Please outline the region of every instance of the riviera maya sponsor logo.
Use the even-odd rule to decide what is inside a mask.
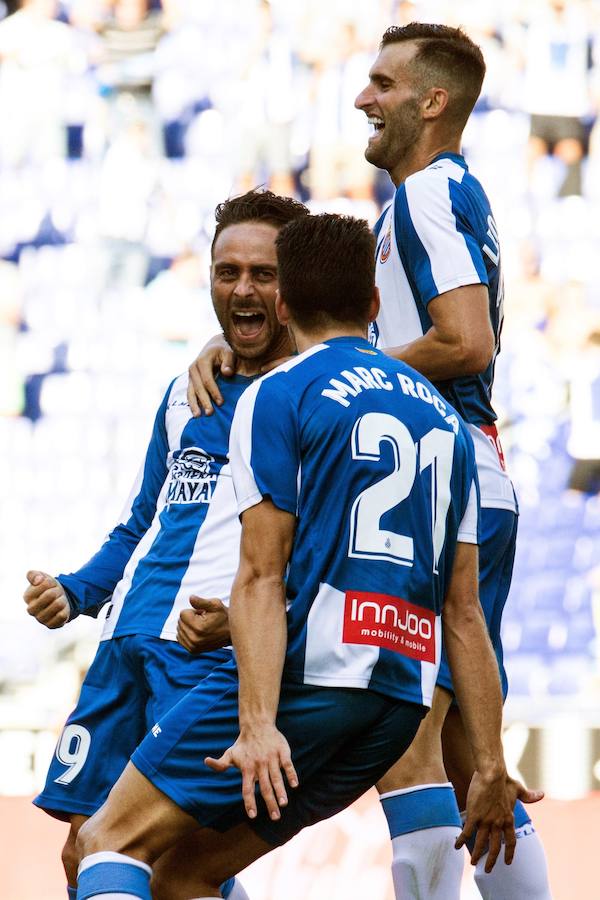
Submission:
[[[193,447],[182,450],[172,463],[166,499],[167,504],[209,503],[211,499],[217,475],[211,475],[211,463],[215,462],[213,457],[200,448]]]

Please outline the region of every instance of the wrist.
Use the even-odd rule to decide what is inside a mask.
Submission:
[[[490,784],[504,780],[507,776],[507,771],[504,762],[496,760],[492,761],[489,760],[476,765],[476,771],[481,781]]]

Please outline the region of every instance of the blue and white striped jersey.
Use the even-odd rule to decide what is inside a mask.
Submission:
[[[441,653],[441,610],[452,567],[457,539],[477,542],[477,498],[473,443],[463,422],[430,384],[411,368],[371,348],[366,339],[334,338],[309,350],[251,386],[238,403],[232,427],[230,449],[231,470],[240,513],[266,498],[299,518],[287,579],[288,621],[287,678],[309,684],[369,688],[391,696],[430,705]]]
[[[438,385],[439,390],[469,424],[476,450],[482,505],[515,510],[514,492],[496,448],[497,435],[489,434],[496,419],[491,403],[495,358],[499,351],[503,314],[503,282],[497,229],[487,196],[479,182],[470,174],[462,155],[444,153],[434,159],[428,167],[412,175],[397,188],[392,203],[380,218],[375,228],[377,239],[376,280],[381,296],[381,309],[370,335],[372,343],[379,348],[398,346],[421,337],[432,325],[427,306],[432,299],[457,287],[480,283],[488,286],[490,318],[496,341],[494,357],[483,374],[456,378]]]
[[[121,520],[92,559],[74,573],[58,577],[74,599],[80,611],[93,614],[110,598],[111,603],[101,639],[141,633],[174,641],[180,609],[187,608],[192,593],[205,597],[217,597],[227,604],[238,563],[240,527],[227,455],[231,422],[237,401],[252,379],[240,376],[221,380],[220,385],[225,402],[209,417],[193,418],[186,400],[187,373],[175,379],[169,388],[157,413],[145,461]]]

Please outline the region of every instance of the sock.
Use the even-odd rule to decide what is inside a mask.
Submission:
[[[78,879],[77,900],[87,900],[91,898],[98,900],[151,900],[150,881],[152,871],[150,866],[129,856],[111,851],[105,851],[91,854],[82,860],[78,870]]]
[[[452,784],[433,784],[403,789],[383,794],[380,798],[389,826],[393,852],[392,871],[396,900],[416,900],[425,896],[430,900],[459,900],[464,860],[464,855],[453,847],[461,829],[460,816]]]
[[[77,890],[77,889],[78,888],[67,885],[67,894],[68,900],[76,900]]]
[[[529,900],[552,900],[548,877],[546,858],[542,844],[521,801],[517,800],[514,811],[517,842],[513,862],[508,867],[504,862],[502,854],[497,860],[491,873],[487,874],[484,869],[486,856],[478,861],[475,871],[475,881],[483,900],[514,900],[525,896]]]
[[[236,878],[231,878],[222,884],[220,890],[221,888],[222,897],[226,900],[249,900],[248,895],[240,881]]]
[[[517,842],[513,861],[508,867],[504,862],[502,850],[491,873],[485,873],[486,853],[478,862],[475,868],[475,882],[483,900],[518,900],[522,897],[532,900],[553,900],[549,884],[546,859],[542,843],[522,802],[517,800],[514,807],[515,827]],[[472,852],[475,841],[475,834],[467,843],[468,851]]]

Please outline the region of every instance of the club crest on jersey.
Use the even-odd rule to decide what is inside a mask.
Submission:
[[[380,647],[397,652],[412,659],[436,663],[435,615],[433,611],[417,606],[397,597],[369,592],[357,592],[347,591],[345,597],[343,636],[343,643],[364,644]]]
[[[214,457],[207,453],[201,447],[184,448],[172,464],[166,498],[167,505],[174,504],[209,503],[212,497],[216,476],[211,475],[211,465],[214,461]]]
[[[382,264],[386,262],[390,256],[391,248],[391,220],[390,224],[383,240],[381,244],[380,255],[380,260]]]

